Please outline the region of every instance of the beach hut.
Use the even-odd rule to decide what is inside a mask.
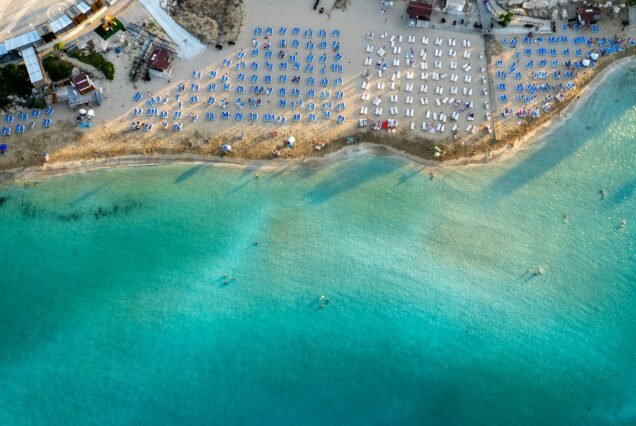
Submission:
[[[82,72],[78,72],[71,77],[71,81],[72,85],[76,88],[81,95],[83,95],[95,90],[95,86],[90,78],[86,73]]]

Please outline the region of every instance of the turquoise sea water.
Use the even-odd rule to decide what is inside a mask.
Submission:
[[[500,165],[439,172],[433,181],[421,167],[395,158],[356,156],[322,169],[259,171],[195,165],[119,169],[49,179],[32,186],[0,186],[0,425],[180,424],[575,425],[636,425],[636,69],[633,65],[610,77],[588,104],[542,144]],[[318,307],[320,294],[331,300],[323,310]],[[540,267],[546,272],[536,277],[526,271]],[[599,189],[609,192],[603,201]]]

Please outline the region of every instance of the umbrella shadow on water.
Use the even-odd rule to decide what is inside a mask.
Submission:
[[[404,173],[398,178],[398,183],[397,181],[396,186],[400,185],[404,183],[421,173],[425,168],[424,166],[413,166],[412,168]]]
[[[75,207],[88,199],[92,197],[104,188],[109,184],[109,182],[100,185],[95,188],[91,190],[86,192],[69,203],[71,207]]]
[[[175,183],[178,184],[182,183],[190,179],[208,166],[207,164],[198,164],[188,169],[177,177],[175,180]]]
[[[588,138],[576,137],[564,137],[562,138],[554,138],[518,164],[517,166],[509,170],[486,187],[485,191],[494,195],[495,200],[500,201],[523,187],[534,180],[543,176],[578,151],[588,140]]]
[[[403,163],[396,161],[384,161],[371,158],[364,165],[355,165],[352,167],[343,167],[336,172],[331,174],[322,181],[317,184],[312,190],[307,193],[307,199],[312,204],[321,204],[336,196],[350,191],[366,183],[390,174],[401,167],[403,167]]]

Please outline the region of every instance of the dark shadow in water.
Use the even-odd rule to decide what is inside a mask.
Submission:
[[[86,192],[79,197],[70,202],[70,206],[72,207],[76,207],[77,205],[90,198],[103,189],[109,183],[105,183],[100,185],[92,190]]]
[[[365,183],[387,175],[402,167],[405,163],[395,160],[390,160],[374,158],[369,158],[364,164],[356,163],[345,163],[340,167],[338,171],[331,174],[322,181],[316,184],[313,190],[309,191],[307,194],[308,201],[313,204],[320,204],[342,193],[347,192]],[[346,166],[351,164],[351,168]]]
[[[486,188],[486,191],[493,194],[496,199],[500,200],[510,195],[533,180],[542,176],[556,166],[567,159],[587,142],[588,135],[584,134],[579,137],[564,138],[554,137],[515,167],[511,169],[495,180]],[[567,132],[558,132],[561,134],[567,135]]]
[[[612,196],[609,200],[610,203],[614,205],[619,204],[625,201],[635,194],[636,190],[636,176],[632,180],[626,183],[618,189],[616,193],[612,195]]]
[[[228,192],[227,192],[226,196],[230,196],[237,192],[252,182],[256,181],[257,179],[258,178],[254,177],[251,179],[245,179],[245,182],[242,183],[236,186]]]
[[[175,184],[179,184],[188,180],[208,166],[207,164],[200,164],[192,167],[187,170],[180,175],[175,179]]]
[[[419,174],[423,171],[425,167],[423,166],[412,166],[410,170],[407,171],[398,178],[398,183],[397,181],[396,186],[400,185],[406,182]]]

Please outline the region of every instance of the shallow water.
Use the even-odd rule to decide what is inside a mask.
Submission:
[[[543,143],[500,165],[439,172],[433,181],[422,167],[393,158],[356,156],[320,170],[253,171],[202,165],[129,168],[48,179],[33,185],[0,186],[0,246],[3,260],[0,283],[0,424],[330,424],[559,425],[636,424],[636,231],[636,69],[633,65],[610,77],[580,111]],[[323,310],[318,307],[320,294],[331,300]],[[542,267],[543,276],[527,272]]]

